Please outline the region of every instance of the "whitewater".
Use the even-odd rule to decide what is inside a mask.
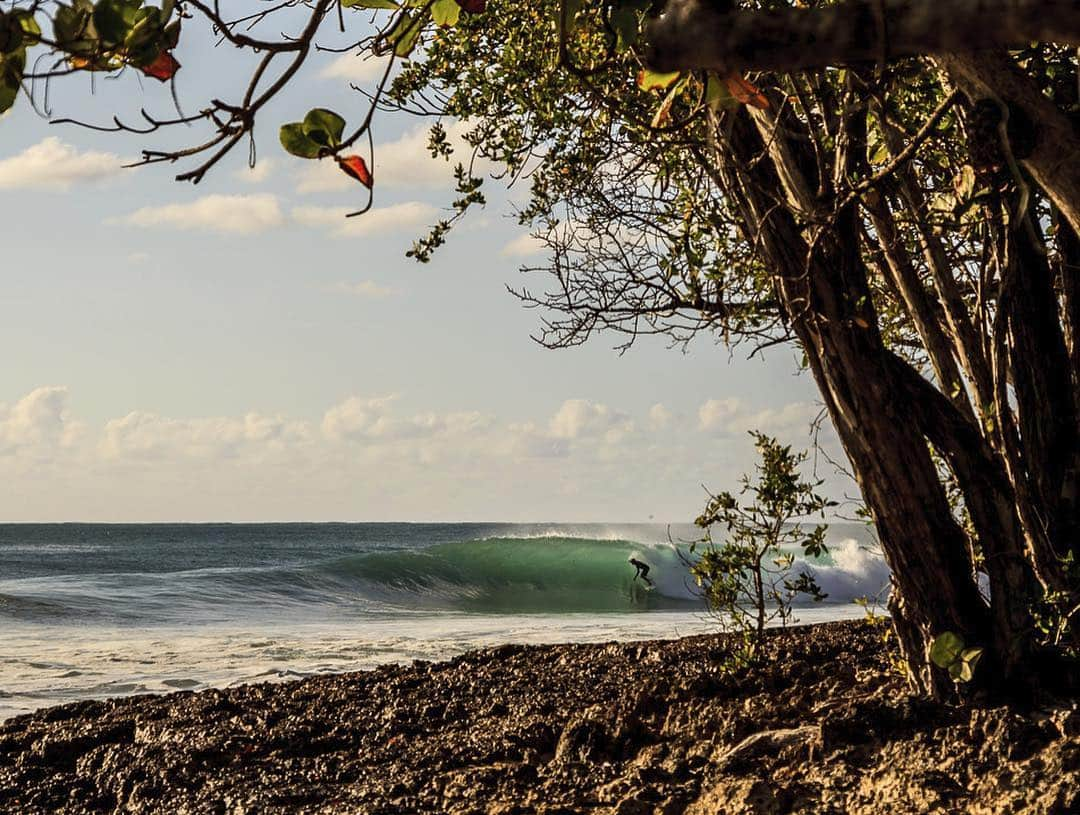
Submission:
[[[686,568],[694,528],[649,525],[483,524],[146,524],[136,525],[0,525],[0,719],[45,706],[75,700],[289,679],[313,674],[370,668],[384,663],[448,658],[470,649],[505,643],[588,642],[676,637],[715,630],[718,623],[706,611]],[[829,556],[795,567],[811,570],[828,597],[824,603],[799,604],[796,616],[804,623],[863,615],[854,598],[883,597],[889,574],[863,526],[835,523],[828,532]],[[634,580],[631,555],[650,564],[655,589]]]

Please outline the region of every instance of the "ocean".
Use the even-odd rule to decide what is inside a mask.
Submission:
[[[694,529],[651,525],[330,523],[322,524],[0,524],[0,719],[67,701],[288,679],[319,673],[371,668],[389,662],[444,659],[474,648],[505,643],[587,642],[674,637],[717,630],[688,576],[685,560]],[[838,523],[829,529],[830,556],[809,565],[829,597],[824,603],[799,605],[796,616],[804,623],[863,615],[853,598],[881,593],[889,574],[862,526]],[[631,555],[650,564],[654,590],[634,579]]]

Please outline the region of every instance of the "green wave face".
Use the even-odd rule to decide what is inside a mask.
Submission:
[[[338,579],[356,579],[364,595],[397,604],[406,601],[423,608],[443,608],[473,612],[543,612],[548,613],[642,611],[646,610],[702,608],[702,603],[688,587],[688,571],[675,547],[645,546],[631,541],[548,537],[531,539],[499,538],[440,544],[418,551],[377,552],[349,557],[327,565]],[[631,555],[649,564],[655,587],[651,591],[641,579],[634,581],[635,569],[627,562]]]

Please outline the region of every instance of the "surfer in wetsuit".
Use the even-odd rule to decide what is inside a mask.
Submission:
[[[634,580],[636,581],[639,576],[651,587],[655,585],[653,581],[647,576],[650,570],[650,566],[643,562],[633,557],[629,557],[629,563],[634,566],[636,570]]]

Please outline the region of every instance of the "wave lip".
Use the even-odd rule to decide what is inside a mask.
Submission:
[[[322,565],[321,570],[334,580],[354,581],[367,597],[388,603],[472,612],[500,613],[517,612],[605,612],[699,608],[702,602],[689,588],[686,568],[675,546],[648,546],[625,540],[601,540],[543,535],[524,538],[491,538],[434,545],[422,550],[383,551],[351,556]],[[634,555],[650,564],[656,587],[653,591],[642,581],[634,581],[634,568],[627,562]]]

